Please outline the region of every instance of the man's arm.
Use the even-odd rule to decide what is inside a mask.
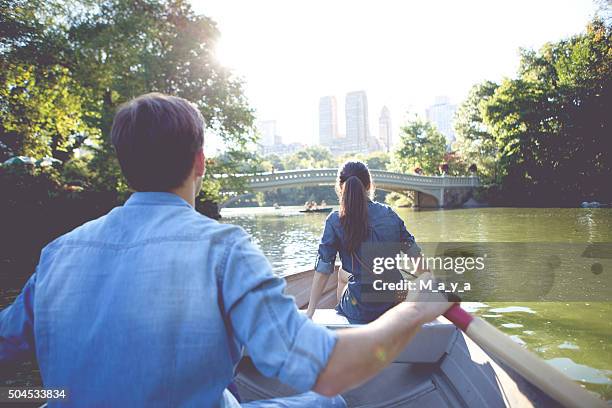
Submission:
[[[262,374],[275,377],[299,391],[313,390],[324,395],[334,395],[359,384],[371,377],[393,360],[423,323],[432,320],[451,306],[446,300],[438,304],[432,302],[402,303],[386,313],[376,321],[364,327],[334,332],[315,324],[297,309],[293,299],[283,294],[284,282],[272,274],[270,265],[261,252],[250,243],[246,232],[231,235],[232,247],[228,249],[225,266],[219,280],[225,314],[238,341],[246,346],[255,365]]]
[[[337,340],[336,334],[325,328],[315,324],[297,309],[294,299],[284,294],[285,281],[274,275],[269,263],[261,251],[250,242],[247,234],[240,229],[226,235],[232,244],[227,251],[225,264],[217,269],[223,308],[226,322],[230,323],[233,335],[238,342],[247,348],[249,356],[257,368],[263,375],[276,378],[298,391],[310,391],[327,362]]]
[[[0,362],[4,362],[15,361],[34,351],[33,322],[34,324],[33,305],[34,293],[36,278],[36,273],[29,278],[22,291],[11,305],[0,312]]]
[[[446,311],[452,305],[441,298],[440,302],[427,301],[417,302],[403,302],[387,312],[375,321],[362,327],[343,330],[338,330],[338,340],[325,368],[319,376],[312,391],[327,396],[336,395],[361,384],[376,374],[392,362],[414,336],[423,324],[432,320]]]

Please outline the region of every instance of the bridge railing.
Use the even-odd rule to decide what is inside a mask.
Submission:
[[[254,175],[245,175],[247,184],[253,187],[260,187],[276,185],[299,184],[303,181],[306,184],[317,183],[334,184],[337,174],[337,169],[306,169],[304,170],[296,170],[272,172],[261,173]],[[426,176],[414,174],[405,174],[379,170],[370,170],[375,184],[402,184],[444,188],[445,187],[474,187],[479,185],[478,177],[472,176]]]

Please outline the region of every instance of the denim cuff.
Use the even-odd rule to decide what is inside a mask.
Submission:
[[[422,253],[422,251],[420,247],[417,243],[413,241],[414,242],[407,244],[409,245],[406,252],[405,252],[408,257],[420,257]]]
[[[315,271],[318,272],[325,274],[331,274],[334,270],[334,266],[335,260],[330,261],[332,262],[327,262],[321,259],[319,255],[315,264]]]
[[[308,318],[296,334],[294,342],[279,373],[278,379],[282,382],[290,386],[300,392],[311,390],[314,386],[319,375],[326,366],[330,356],[337,342],[337,333],[314,323]]]

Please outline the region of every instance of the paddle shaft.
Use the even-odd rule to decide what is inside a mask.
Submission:
[[[582,388],[576,383],[559,371],[545,362],[534,354],[523,348],[509,337],[481,318],[473,316],[460,307],[459,304],[455,304],[443,315],[467,334],[470,339],[513,369],[550,396],[565,406],[578,408],[593,407],[607,407],[605,402]]]

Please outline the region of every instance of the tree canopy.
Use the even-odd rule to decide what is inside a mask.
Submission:
[[[454,127],[456,135],[456,140],[453,146],[459,156],[477,166],[482,181],[488,183],[497,181],[497,140],[484,122],[483,113],[486,103],[493,95],[498,86],[495,82],[486,81],[472,87],[466,99],[458,108],[454,118]]]
[[[416,168],[421,168],[425,174],[432,175],[439,174],[438,169],[443,160],[446,149],[446,142],[444,137],[433,124],[415,115],[408,120],[401,130],[400,141],[398,146],[394,152],[394,156],[391,164],[392,170],[408,173],[414,172]]]
[[[505,79],[491,96],[482,99],[482,110],[484,122],[495,138],[501,175],[501,182],[507,196],[518,197],[525,203],[539,204],[552,203],[573,205],[585,199],[612,200],[612,193],[609,182],[612,172],[612,128],[610,110],[612,106],[612,29],[597,19],[587,27],[586,33],[565,40],[544,45],[539,52],[523,50],[517,79]],[[487,134],[479,136],[483,143],[490,138]]]
[[[122,0],[51,2],[10,0],[2,3],[2,38],[0,42],[0,112],[0,136],[4,156],[25,155],[37,158],[51,156],[65,161],[73,157],[76,149],[86,146],[90,156],[91,183],[100,189],[117,190],[126,189],[108,138],[113,115],[119,105],[141,94],[154,91],[183,97],[199,106],[206,121],[208,135],[213,134],[221,138],[229,155],[240,160],[209,160],[209,173],[220,172],[230,175],[237,172],[237,164],[250,160],[247,146],[256,139],[252,130],[253,114],[243,93],[242,82],[214,58],[214,47],[219,35],[216,24],[206,16],[196,15],[186,0]]]

